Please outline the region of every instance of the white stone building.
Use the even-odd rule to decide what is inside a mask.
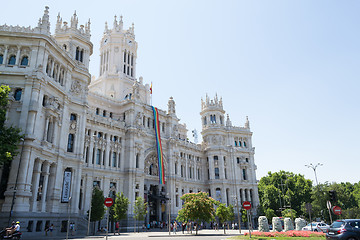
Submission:
[[[68,24],[58,16],[54,35],[50,34],[49,16],[47,7],[36,28],[0,25],[0,83],[9,85],[12,91],[7,123],[20,127],[26,136],[19,146],[20,153],[9,166],[2,166],[0,194],[1,219],[4,227],[8,222],[10,209],[13,217],[21,221],[23,230],[34,233],[43,231],[46,224],[53,223],[58,231],[65,230],[68,215],[81,231],[87,228],[86,214],[90,207],[93,186],[99,186],[106,196],[113,196],[117,192],[123,192],[130,200],[128,219],[122,224],[130,226],[135,196],[143,196],[149,203],[149,212],[145,221],[166,221],[169,208],[164,197],[171,197],[170,212],[173,220],[182,206],[180,198],[184,193],[204,191],[223,203],[232,204],[251,201],[255,209],[259,205],[252,136],[247,118],[244,127],[232,126],[229,116],[225,116],[222,99],[207,97],[201,101],[202,144],[188,142],[186,125],[179,122],[176,112],[174,99],[170,97],[167,110],[159,110],[160,129],[164,156],[166,185],[159,185],[158,169],[153,109],[150,104],[150,85],[144,83],[142,77],[136,78],[137,44],[134,33],[134,26],[124,30],[122,18],[118,21],[115,16],[112,28],[106,27],[101,41],[100,76],[96,79],[91,77],[89,70],[89,61],[93,46],[90,40],[90,21],[80,27],[75,13]]]

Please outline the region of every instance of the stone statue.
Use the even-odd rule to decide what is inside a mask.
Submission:
[[[273,217],[272,220],[273,227],[273,231],[277,231],[280,232],[284,229],[282,229],[282,225],[281,221],[279,217]]]
[[[259,228],[258,228],[260,232],[269,232],[269,229],[268,220],[266,216],[260,216],[258,219]]]
[[[284,221],[284,229],[285,231],[294,230],[294,228],[291,218],[285,218]]]
[[[296,230],[301,231],[299,230],[303,230],[301,229],[306,226],[306,221],[304,219],[300,218],[296,218],[295,221]]]

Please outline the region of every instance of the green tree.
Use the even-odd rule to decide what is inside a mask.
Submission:
[[[294,209],[286,209],[282,211],[282,217],[284,218],[288,218],[295,219],[297,213],[296,212]]]
[[[93,195],[91,203],[91,216],[90,221],[93,222],[102,220],[106,211],[104,204],[105,199],[103,193],[103,192],[100,188],[96,187],[93,190]]]
[[[234,219],[234,211],[232,205],[229,205],[227,208],[226,205],[221,203],[222,204],[219,204],[216,210],[216,216],[218,216],[220,223],[222,223],[224,231],[224,234],[226,234],[226,230],[225,223],[226,221],[230,221]]]
[[[6,126],[6,115],[8,104],[8,97],[10,90],[9,86],[1,85],[0,88],[0,165],[10,162],[18,153],[18,145],[20,141],[23,136],[20,133],[21,129],[11,126]]]
[[[145,216],[147,213],[147,204],[142,197],[137,197],[135,203],[133,212],[134,214],[134,219],[138,221],[143,221]]]
[[[113,213],[113,217],[115,221],[119,221],[126,218],[127,216],[128,207],[129,203],[129,199],[122,193],[121,194],[117,193],[116,196],[114,204],[111,209],[112,209]],[[119,232],[120,234],[120,229]]]
[[[311,180],[305,179],[303,175],[297,174],[291,172],[281,171],[273,173],[268,171],[268,175],[260,179],[259,186],[258,184],[261,209],[260,213],[261,212],[266,213],[272,213],[267,209],[272,209],[277,216],[281,216],[281,211],[284,206],[291,206],[298,214],[302,215],[305,213],[301,206],[305,203],[311,201],[312,191],[312,184]]]
[[[190,193],[184,194],[181,198],[184,202],[182,209],[178,213],[177,220],[183,222],[194,221],[198,223],[201,222],[210,222],[215,220],[215,210],[214,205],[218,205],[218,202],[212,198],[208,196],[208,194],[204,192],[197,193]],[[198,226],[196,229],[196,234],[198,234]]]

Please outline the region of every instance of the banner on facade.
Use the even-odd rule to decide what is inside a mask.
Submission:
[[[71,184],[71,180],[72,172],[69,170],[65,170],[64,173],[63,187],[62,189],[61,202],[64,203],[68,203],[70,199]]]
[[[154,122],[155,134],[157,146],[158,163],[159,179],[159,183],[161,184],[165,184],[165,179],[164,162],[162,148],[160,131],[160,127],[158,110],[157,108],[152,106],[154,117]]]

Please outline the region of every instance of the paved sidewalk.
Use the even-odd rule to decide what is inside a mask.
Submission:
[[[226,230],[226,234],[224,236],[224,232],[221,228],[219,231],[205,229],[199,231],[197,236],[194,230],[192,234],[185,231],[184,235],[180,230],[175,235],[172,231],[169,236],[169,233],[164,231],[158,231],[152,230],[154,231],[136,233],[132,232],[121,233],[120,235],[114,235],[114,233],[109,233],[108,238],[113,240],[117,239],[121,240],[134,239],[147,239],[151,240],[160,239],[167,239],[171,238],[180,240],[181,239],[203,239],[208,240],[215,239],[226,239],[230,237],[239,235],[239,230]],[[106,234],[101,234],[93,236],[79,235],[71,236],[69,235],[68,239],[82,239],[93,240],[106,239]],[[23,239],[36,240],[47,239],[49,240],[54,239],[66,239],[66,234],[61,234],[63,235],[57,236],[29,236],[25,235]],[[249,230],[242,230],[241,233],[243,234]]]

